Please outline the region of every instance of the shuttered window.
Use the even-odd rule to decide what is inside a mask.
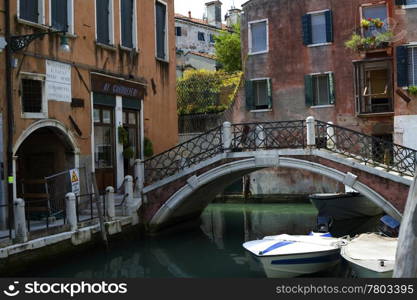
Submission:
[[[96,15],[97,25],[96,23],[97,29],[97,41],[100,43],[106,44],[110,44],[110,21],[111,13],[110,0],[96,0]]]
[[[253,110],[272,109],[272,90],[271,79],[262,79],[260,80],[248,80],[246,83],[246,106],[248,110]]]
[[[121,20],[122,46],[129,48],[133,48],[134,47],[133,42],[133,27],[134,21],[133,23],[134,11],[134,0],[121,0]]]
[[[166,7],[163,3],[156,1],[155,5],[156,13],[156,54],[157,58],[164,60],[168,59],[167,58],[166,51],[167,50],[166,41]]]
[[[250,23],[250,39],[249,52],[252,54],[262,52],[264,52],[268,50],[268,34],[267,21],[258,21],[260,22],[256,22]]]
[[[58,30],[68,31],[68,24],[69,6],[68,4],[69,0],[51,0],[51,11],[52,23],[52,27]]]
[[[20,0],[19,3],[19,17],[22,19],[32,22],[36,23],[40,23],[40,8],[39,1],[37,0]]]
[[[182,36],[182,27],[178,26],[176,26],[175,29],[176,36]]]
[[[330,105],[335,103],[335,88],[334,77],[333,73],[326,73],[328,74],[308,75],[305,76],[305,94],[306,106],[311,106]]]
[[[333,42],[333,22],[332,11],[328,10],[320,13],[305,14],[302,18],[303,39],[303,43],[306,45],[328,43]]]

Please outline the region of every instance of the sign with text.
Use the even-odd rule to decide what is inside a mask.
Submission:
[[[137,99],[139,100],[143,99],[145,91],[145,85],[142,83],[125,80],[118,78],[91,73],[91,87],[93,92],[101,93],[103,94],[119,96]]]
[[[80,193],[80,178],[78,169],[73,169],[68,172],[70,172],[70,176],[72,191],[74,194],[79,195]]]
[[[48,100],[52,100],[66,102],[71,102],[72,97],[71,84],[71,65],[48,60],[46,60],[46,96]]]

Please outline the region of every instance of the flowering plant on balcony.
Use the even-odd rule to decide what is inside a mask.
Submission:
[[[354,51],[358,52],[379,49],[387,48],[392,40],[393,34],[390,30],[385,32],[379,32],[369,37],[364,37],[356,33],[353,34],[349,40],[345,42],[345,47]]]
[[[360,26],[365,29],[367,29],[371,26],[376,26],[374,27],[378,28],[378,29],[383,27],[385,23],[379,18],[370,18],[366,19],[362,19],[360,23]]]

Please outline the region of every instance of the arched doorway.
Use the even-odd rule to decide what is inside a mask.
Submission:
[[[51,191],[47,184],[45,178],[69,170],[75,168],[78,160],[76,156],[77,151],[72,138],[70,138],[67,132],[62,129],[66,128],[59,123],[55,124],[38,124],[27,129],[17,143],[14,154],[16,159],[15,170],[16,197],[25,199],[28,213],[42,216],[50,213],[51,201]],[[54,189],[59,190],[65,193],[69,191],[67,186],[69,182],[64,182],[56,181]],[[63,205],[63,197],[61,197],[59,205],[60,211]]]

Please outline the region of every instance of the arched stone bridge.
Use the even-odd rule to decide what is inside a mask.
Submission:
[[[309,118],[305,121],[293,121],[235,124],[226,123],[145,161],[143,166],[145,174],[142,195],[144,200],[141,209],[142,219],[154,230],[198,216],[214,197],[240,177],[263,168],[280,167],[301,169],[327,176],[360,192],[395,218],[400,219],[405,206],[409,189],[414,177],[417,160],[417,151],[345,128]]]

